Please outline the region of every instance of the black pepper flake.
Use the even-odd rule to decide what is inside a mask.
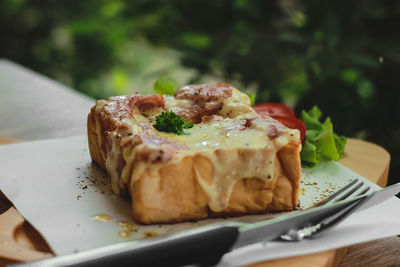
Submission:
[[[82,189],[87,189],[88,187],[86,184],[83,188],[82,186]]]

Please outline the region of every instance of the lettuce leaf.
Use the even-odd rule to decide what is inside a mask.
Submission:
[[[306,140],[305,141],[302,146],[301,155],[302,165],[305,167],[310,167],[310,168],[317,165],[319,163],[320,159],[320,154],[317,153],[316,146]]]
[[[337,160],[342,157],[347,140],[346,137],[335,134],[333,130],[333,125],[329,117],[322,123],[320,120],[322,113],[318,107],[316,105],[308,111],[302,111],[301,118],[307,129],[306,136],[301,153],[302,165],[310,168],[316,166],[319,162],[329,160]]]

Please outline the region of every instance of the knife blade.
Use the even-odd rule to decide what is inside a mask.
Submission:
[[[269,220],[255,223],[226,222],[200,227],[171,235],[142,241],[132,241],[108,246],[69,255],[55,257],[37,261],[12,265],[13,266],[66,266],[71,267],[88,266],[179,266],[191,264],[212,265],[216,264],[225,253],[233,249],[262,241],[272,241],[290,229],[295,229],[314,224],[345,209],[363,210],[380,203],[386,200],[400,192],[400,183],[393,185],[372,193],[356,197],[352,199],[314,208],[309,210],[292,212]]]

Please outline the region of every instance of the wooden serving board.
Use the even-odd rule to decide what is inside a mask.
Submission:
[[[0,266],[23,261],[30,261],[53,256],[54,254],[41,236],[18,212],[7,200],[0,192]],[[346,166],[377,184],[383,187],[387,184],[390,156],[388,152],[381,147],[371,143],[355,139],[349,139],[346,148],[345,154],[340,162]],[[251,267],[269,267],[298,266],[321,267],[333,267],[338,265],[346,253],[348,248],[339,248],[341,249],[332,250],[319,253],[295,257],[262,262],[251,265]],[[0,137],[0,144],[18,142],[16,139]]]

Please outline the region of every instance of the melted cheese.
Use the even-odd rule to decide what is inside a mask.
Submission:
[[[242,119],[250,118],[254,118],[257,114],[251,106],[250,103],[250,98],[245,94],[241,92],[235,88],[233,88],[232,91],[232,97],[230,97],[224,100],[221,108],[218,114],[224,117]]]
[[[211,183],[208,182],[209,177],[203,177],[202,172],[195,165],[196,178],[205,193],[207,194],[209,202],[208,204],[211,210],[215,212],[220,212],[228,207],[230,196],[237,181],[241,179],[250,178],[257,178],[267,182],[273,178],[274,170],[274,162],[276,153],[276,149],[273,147],[260,148],[254,149],[241,149],[235,148],[219,150],[217,153],[209,151],[199,153],[204,157],[209,159],[213,164],[213,178]]]
[[[264,147],[268,145],[268,140],[265,135],[265,133],[252,129],[243,130],[239,128],[244,128],[245,121],[242,120],[226,119],[214,121],[206,123],[195,124],[193,128],[185,130],[185,135],[178,135],[169,133],[159,132],[157,133],[162,137],[172,139],[177,141],[194,150],[201,150],[217,148],[251,147],[253,148],[258,147]]]
[[[190,109],[193,102],[192,100],[182,99],[175,99],[173,96],[169,95],[164,95],[164,99],[166,104],[166,108],[167,110],[171,110],[175,112],[180,110],[183,109],[189,110]]]
[[[118,165],[119,159],[121,156],[121,147],[117,141],[116,137],[116,133],[114,133],[114,135],[112,139],[111,151],[108,153],[108,157],[106,159],[106,166],[109,172],[111,179],[111,183],[112,189],[115,194],[120,195],[120,185],[119,187],[120,174],[118,171]]]

